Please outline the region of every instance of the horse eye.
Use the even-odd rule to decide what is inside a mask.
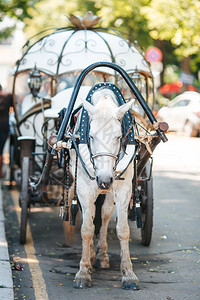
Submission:
[[[91,135],[88,137],[93,140],[95,138]]]

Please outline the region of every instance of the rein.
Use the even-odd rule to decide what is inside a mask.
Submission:
[[[73,144],[77,155],[80,160],[81,164],[82,164],[83,168],[88,176],[91,180],[95,180],[95,177],[91,176],[88,170],[87,169],[87,168],[81,156],[76,142],[74,138],[73,134],[70,134],[70,136],[72,140],[72,142]]]
[[[115,172],[117,165],[119,161],[119,157],[122,146],[122,138],[121,140],[120,147],[119,151],[117,155],[113,155],[115,154],[105,152],[99,153],[92,155],[90,147],[88,142],[88,147],[91,159],[91,161],[94,169],[95,171],[96,167],[93,159],[100,156],[107,156],[112,157],[116,159],[115,165],[113,168]],[[77,155],[80,160],[81,163],[84,170],[88,176],[91,180],[95,180],[95,177],[91,175],[90,174],[80,154],[77,144],[73,135],[73,134],[69,133],[70,136],[75,149]],[[130,164],[133,160],[136,154],[138,147],[137,143],[136,146],[136,147],[134,152],[129,162],[126,167],[120,174],[116,174],[115,179],[118,180],[122,180],[121,176],[124,174]]]
[[[92,155],[92,159],[93,159],[100,156],[107,156],[112,157],[116,159],[118,159],[118,156],[111,153],[103,152],[101,153],[99,153]]]

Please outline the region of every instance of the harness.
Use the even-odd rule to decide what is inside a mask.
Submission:
[[[95,177],[91,175],[87,167],[83,157],[80,152],[81,147],[85,145],[86,148],[89,152],[90,159],[95,172],[96,167],[94,161],[94,159],[100,156],[107,156],[111,157],[115,159],[115,164],[113,168],[115,172],[119,160],[120,154],[122,147],[126,148],[128,144],[129,145],[135,145],[135,150],[128,162],[126,166],[120,173],[115,175],[115,179],[122,180],[121,176],[123,175],[134,158],[138,149],[138,145],[134,139],[134,133],[133,128],[135,121],[133,117],[129,111],[125,113],[121,123],[123,135],[120,141],[120,145],[119,150],[117,155],[107,152],[92,154],[90,147],[90,140],[89,136],[90,126],[89,117],[87,112],[83,107],[82,111],[80,125],[80,138],[78,139],[71,133],[69,133],[70,138],[76,153],[75,179],[74,194],[73,198],[70,212],[71,216],[70,224],[75,226],[75,221],[76,215],[78,211],[78,200],[76,192],[77,172],[78,157],[88,177],[92,180],[95,180]],[[118,105],[120,106],[126,103],[120,91],[114,84],[110,83],[98,83],[91,89],[85,101],[91,102],[92,95],[99,89],[106,87],[114,92]],[[60,205],[60,215],[64,221],[69,221],[69,205],[68,201],[69,181],[69,160],[64,169],[66,170],[65,173],[67,193],[66,192],[65,210],[64,207],[64,191],[63,189],[62,197]],[[70,128],[73,128],[73,122],[70,123]]]
[[[124,114],[122,121],[122,128],[123,136],[120,141],[120,146],[119,151],[117,155],[107,152],[98,153],[94,154],[91,152],[90,145],[90,139],[89,135],[90,127],[89,117],[87,112],[83,107],[82,111],[80,125],[80,137],[79,144],[81,145],[86,144],[88,148],[90,155],[90,159],[92,163],[94,171],[96,169],[94,159],[100,156],[106,156],[113,157],[115,160],[114,172],[116,168],[119,161],[120,154],[122,147],[126,148],[127,145],[135,145],[133,126],[135,121],[134,121],[133,117],[129,111]],[[86,99],[90,104],[93,95],[96,91],[105,88],[109,89],[115,94],[118,105],[120,106],[126,103],[120,91],[114,84],[106,82],[107,83],[97,83],[90,91]],[[90,179],[94,180],[96,178],[90,175],[82,158],[79,151],[77,151],[77,147],[72,138],[72,141],[76,149],[77,154],[79,157],[83,167]],[[124,173],[132,161],[136,153],[137,149],[137,144],[135,150],[128,164],[125,169],[121,173],[117,175],[115,179],[119,179]]]
[[[111,90],[115,95],[119,106],[120,106],[126,103],[119,89],[114,84],[107,82],[103,83],[99,83],[95,84],[93,88],[90,91],[86,99],[89,103],[91,103],[91,99],[94,93],[99,89],[106,87],[106,88]],[[89,132],[90,128],[89,121],[89,117],[87,111],[83,108],[81,117],[80,126],[80,144],[87,143],[88,145],[89,137]],[[126,112],[123,117],[122,122],[123,136],[128,131],[131,126],[132,122],[132,118],[130,112]],[[134,135],[134,133],[132,129],[127,136],[127,143],[130,144],[135,144]]]

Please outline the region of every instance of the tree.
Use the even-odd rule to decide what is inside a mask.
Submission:
[[[41,0],[1,0],[0,5],[0,12],[1,10],[0,17],[1,22],[5,16],[6,15],[13,17],[19,20],[23,21],[25,17],[30,17],[30,15],[28,13],[28,8],[30,7],[34,7],[35,3],[36,3]]]
[[[42,1],[38,1],[34,7],[29,7],[28,12],[29,16],[24,19],[25,25],[25,33],[28,38],[46,29],[51,28],[58,28],[62,27],[71,26],[68,17],[72,13],[78,16],[83,16],[86,11],[90,10],[95,13],[98,11],[95,7],[95,1],[87,1],[75,0],[71,1],[63,0],[59,0],[59,2],[52,0],[44,0]]]
[[[23,21],[25,17],[32,17],[28,14],[28,10],[29,6],[34,6],[34,5],[38,0],[1,0],[0,3],[0,22],[2,22],[4,20],[6,16],[8,16],[17,20]],[[14,29],[15,29],[15,25],[11,25],[13,26],[3,27],[0,31],[0,41],[3,39],[5,39],[11,36]]]
[[[31,17],[24,20],[26,25],[25,31],[28,38],[43,30],[50,27],[60,27],[70,25],[66,16],[72,13],[78,16],[83,16],[86,11],[91,10],[97,15],[102,17],[101,27],[107,27],[116,28],[120,31],[126,34],[131,41],[137,40],[139,44],[142,48],[146,48],[150,45],[156,43],[158,47],[165,46],[161,48],[163,52],[167,51],[172,48],[169,42],[157,43],[149,34],[148,21],[141,12],[142,8],[148,6],[151,0],[110,0],[109,2],[106,0],[84,1],[80,0],[74,0],[73,2],[64,0],[60,0],[58,5],[54,0],[44,0],[37,3],[34,8],[30,8],[28,12]],[[169,55],[164,56],[164,64],[168,63],[167,59]],[[169,59],[175,61],[175,57],[171,55]]]
[[[171,63],[176,64],[180,61],[183,70],[189,72],[191,67],[193,72],[197,70],[197,65],[200,61],[199,47],[200,47],[200,0],[133,0],[88,0],[84,1],[80,0],[61,0],[57,1],[53,0],[1,0],[0,7],[4,13],[7,9],[9,15],[22,20],[25,22],[25,31],[28,38],[47,28],[69,26],[71,25],[67,17],[72,13],[78,16],[83,16],[87,10],[91,10],[95,14],[102,17],[101,27],[114,27],[125,33],[130,40],[137,40],[142,47],[146,48],[150,45],[156,45],[162,50],[164,58],[163,61],[164,65]]]
[[[113,27],[117,28],[127,34],[130,40],[137,40],[140,45],[145,48],[152,42],[152,40],[148,33],[147,23],[146,19],[140,14],[141,8],[149,4],[150,0],[113,0],[109,1],[109,5],[107,0],[96,1],[98,3],[95,5],[99,7],[99,13],[103,18],[102,25],[108,27]]]
[[[162,41],[166,40],[170,41],[174,48],[174,53],[181,62],[182,70],[186,72],[190,72],[190,60],[192,56],[199,56],[200,38],[200,4],[199,0],[175,0],[152,0],[149,5],[142,8],[141,11],[146,18],[148,22],[148,26],[150,35],[153,39]]]
[[[132,40],[137,40],[143,47],[147,47],[152,40],[148,33],[146,21],[143,16],[140,15],[140,8],[149,3],[149,0],[112,0],[108,2],[105,0],[89,1],[76,0],[72,1],[60,0],[58,3],[53,0],[44,0],[37,3],[34,8],[29,8],[28,12],[31,17],[24,20],[26,25],[25,31],[28,37],[32,36],[46,28],[51,27],[59,27],[66,26],[70,24],[67,19],[67,15],[71,13],[75,15],[83,16],[86,11],[91,10],[95,14],[103,18],[101,25],[104,27],[115,27],[122,31]]]

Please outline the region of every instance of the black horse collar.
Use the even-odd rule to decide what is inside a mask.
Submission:
[[[98,83],[94,85],[91,89],[86,99],[91,104],[91,100],[94,93],[98,90],[105,88],[110,89],[115,95],[119,106],[120,106],[126,103],[120,91],[117,86],[112,83],[107,82],[103,83]],[[83,107],[82,112],[80,124],[80,139],[79,143],[81,144],[85,143],[88,144],[89,140],[89,132],[90,128],[89,121],[89,117],[87,112]],[[124,137],[130,128],[132,123],[132,117],[130,112],[126,112],[122,120],[122,125],[123,135]],[[126,144],[135,144],[133,127],[131,129],[126,138]]]

